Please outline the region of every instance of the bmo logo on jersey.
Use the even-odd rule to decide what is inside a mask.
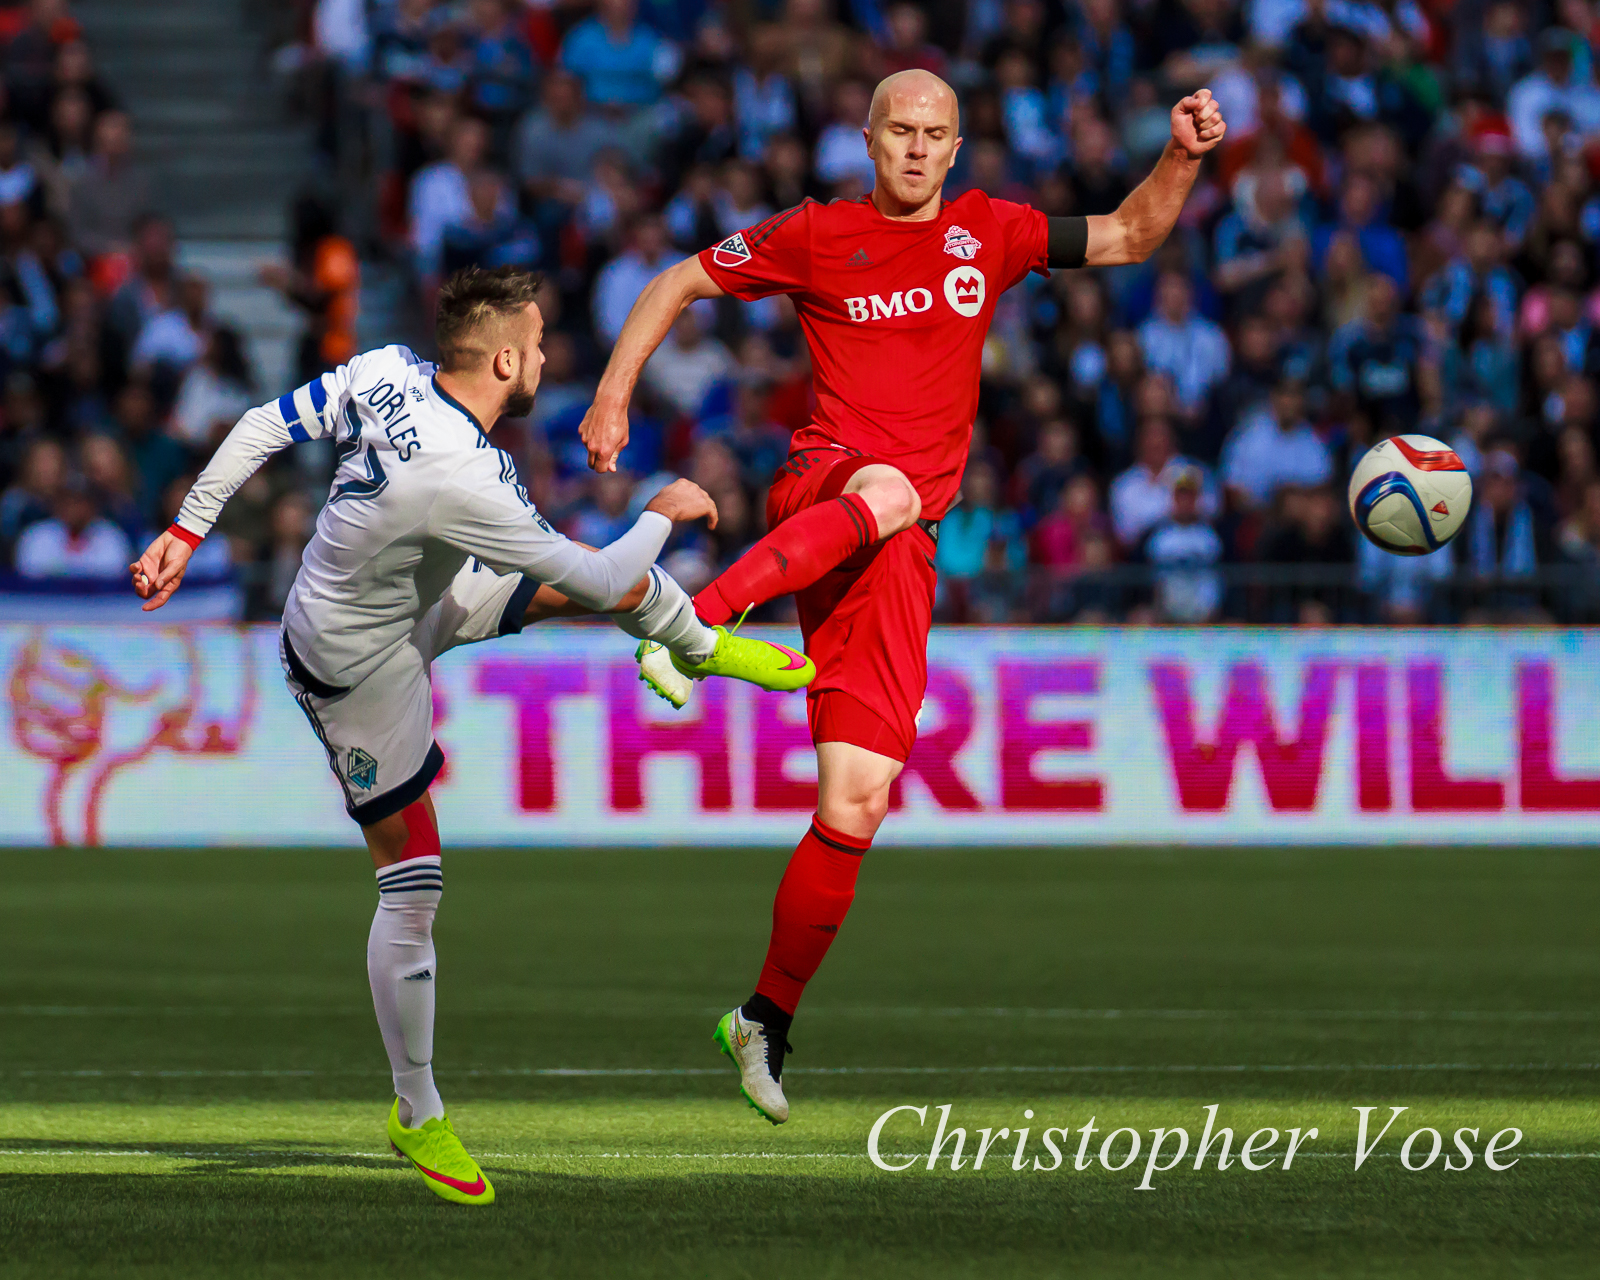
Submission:
[[[847,298],[843,300],[851,320],[858,323],[906,316],[910,314],[919,314],[927,311],[933,306],[933,293],[925,288],[915,288],[908,291],[893,293],[887,300],[875,294],[864,297]]]
[[[953,310],[965,317],[976,317],[982,310],[986,295],[986,280],[981,270],[971,266],[960,266],[953,269],[946,275],[943,288],[946,299]]]

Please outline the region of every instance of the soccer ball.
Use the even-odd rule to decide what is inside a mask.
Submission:
[[[1471,479],[1459,456],[1444,443],[1417,433],[1386,438],[1368,451],[1355,468],[1347,494],[1354,523],[1369,540],[1383,550],[1400,555],[1427,555],[1448,543],[1461,530],[1472,503]]]

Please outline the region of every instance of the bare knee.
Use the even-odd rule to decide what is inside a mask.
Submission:
[[[858,494],[873,512],[880,537],[887,537],[911,527],[921,516],[921,502],[918,493],[907,477],[895,468],[880,463],[861,469],[845,491]]]
[[[862,838],[872,838],[887,815],[890,785],[886,784],[879,788],[869,791],[850,791],[819,796],[818,817],[829,827],[846,834]]]
[[[868,839],[873,837],[887,814],[892,783],[903,767],[899,762],[847,743],[826,742],[817,744],[819,775],[818,816],[827,826],[851,836]]]

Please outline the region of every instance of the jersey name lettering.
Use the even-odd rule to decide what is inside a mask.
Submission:
[[[843,299],[851,320],[859,323],[874,320],[902,317],[914,313],[919,314],[930,309],[933,302],[932,292],[925,288],[917,288],[907,291],[896,291],[887,301],[877,294],[867,296]]]

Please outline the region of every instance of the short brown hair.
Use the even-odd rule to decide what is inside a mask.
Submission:
[[[542,275],[511,266],[487,270],[469,266],[453,274],[440,288],[436,317],[436,338],[442,368],[449,372],[473,367],[485,360],[500,343],[485,330],[519,318],[536,299],[542,283]]]

